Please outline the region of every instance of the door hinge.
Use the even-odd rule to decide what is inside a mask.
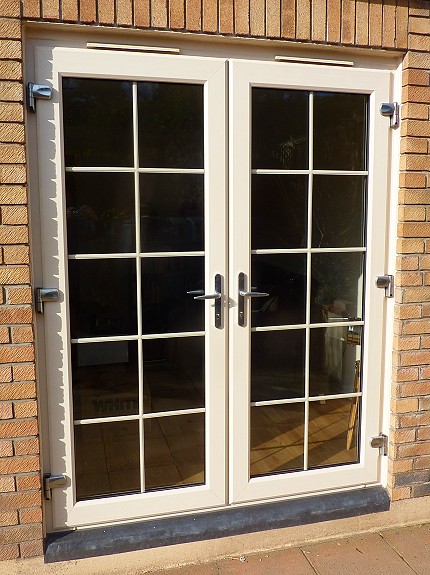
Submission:
[[[397,128],[399,125],[399,106],[398,102],[390,102],[388,103],[382,103],[380,107],[380,111],[381,115],[386,117],[390,117],[390,128]]]
[[[46,473],[43,477],[43,482],[44,498],[47,500],[51,500],[52,493],[52,489],[66,486],[67,482],[67,477],[64,475],[51,475],[50,473]]]
[[[44,313],[44,302],[55,302],[59,301],[60,293],[58,289],[54,288],[35,288],[35,307],[37,313]]]
[[[394,275],[382,275],[376,277],[375,282],[377,287],[381,289],[385,289],[385,297],[390,298],[394,297]]]
[[[387,456],[388,454],[388,436],[382,433],[381,433],[377,436],[375,436],[370,439],[370,447],[379,449],[379,451],[380,455]]]
[[[52,89],[50,86],[42,84],[37,84],[30,82],[27,85],[27,102],[28,108],[30,112],[36,112],[36,99],[44,99],[49,100],[52,96]]]

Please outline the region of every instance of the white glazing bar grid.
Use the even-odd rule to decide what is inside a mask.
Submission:
[[[305,403],[306,401],[313,402],[317,402],[329,400],[340,399],[348,399],[356,397],[362,397],[363,393],[361,392],[350,392],[352,393],[331,394],[305,397],[291,398],[272,400],[258,401],[250,403],[251,407],[255,407],[272,406],[288,404]]]
[[[123,336],[106,336],[82,338],[73,338],[70,343],[77,344],[101,343],[108,342],[135,341],[140,339],[145,340],[179,338],[206,336],[204,331],[200,331],[198,332],[188,332],[170,333],[150,334]]]
[[[119,167],[115,166],[103,167],[95,167],[80,166],[66,167],[64,171],[71,173],[144,173],[167,174],[204,174],[204,169],[198,168],[156,168],[158,167],[139,168],[138,164],[133,167]]]
[[[205,256],[205,251],[189,251],[187,252],[141,252],[113,253],[85,254],[72,254],[68,256],[68,260],[114,259],[132,259],[137,257],[142,258],[171,257],[188,257]],[[135,223],[140,227],[140,221]]]
[[[277,169],[252,169],[251,172],[252,175],[307,175],[311,172],[315,175],[321,175],[346,176],[350,175],[361,176],[368,176],[369,172],[366,170],[327,170],[317,169],[299,170]],[[310,96],[313,96],[312,92]]]
[[[140,423],[147,419],[186,415],[203,413],[207,410],[203,407],[201,408],[192,408],[180,410],[175,410],[160,412],[153,412],[140,415],[139,414],[119,416],[90,418],[74,420],[74,426],[84,425],[106,423],[110,423],[128,421],[139,420]]]
[[[324,248],[313,247],[309,248],[300,248],[278,249],[264,248],[266,249],[257,249],[251,250],[251,255],[266,254],[279,254],[322,253],[362,253],[366,252],[366,247],[348,247],[338,248],[334,247]]]

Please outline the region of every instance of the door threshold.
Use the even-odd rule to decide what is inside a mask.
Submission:
[[[213,539],[255,532],[296,526],[340,519],[390,510],[390,500],[386,490],[380,485],[341,492],[329,493],[298,499],[227,508],[216,511],[109,526],[52,533],[46,537],[45,562],[48,563],[114,554]]]

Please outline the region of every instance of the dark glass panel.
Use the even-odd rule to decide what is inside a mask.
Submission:
[[[265,175],[259,174],[252,176],[252,236],[251,241],[252,249],[268,249],[272,248],[283,249],[305,247],[307,243],[307,224],[308,176],[282,175]]]
[[[204,218],[203,175],[189,174],[142,174],[140,178],[141,220],[141,235],[142,251],[191,251],[204,250]]]
[[[74,419],[82,419],[102,417],[113,417],[138,414],[139,408],[137,344],[134,340],[113,342],[76,344],[72,346],[72,370]]]
[[[135,252],[135,234],[134,174],[120,173],[66,173],[67,230],[68,248],[69,254]]]
[[[189,337],[183,338],[143,340],[144,378],[144,409],[146,413],[178,410],[204,407],[204,337]]]
[[[309,435],[308,468],[331,466],[342,464],[355,463],[359,461],[359,446],[360,398],[355,398],[321,401],[311,401],[309,407]]]
[[[263,401],[302,397],[304,396],[305,344],[305,330],[297,330],[293,330],[262,332],[252,332],[251,337],[251,401]]]
[[[98,497],[140,492],[139,425],[138,421],[121,421],[112,423],[101,423],[75,426],[75,457],[76,479],[76,495],[78,501]]]
[[[312,282],[311,305],[311,321],[314,323],[344,321],[351,319],[362,318],[364,259],[364,253],[318,253],[312,255]]]
[[[103,260],[69,260],[69,288],[71,331],[71,338],[123,335],[133,335],[137,334],[136,297],[136,265],[135,260],[107,259]]]
[[[310,396],[328,395],[350,393],[360,390],[360,374],[361,340],[362,326],[334,326],[332,327],[311,329],[310,352],[310,363],[309,386]]]
[[[203,124],[203,85],[148,82],[139,82],[138,87],[139,140],[139,158],[141,167],[199,168],[203,168],[203,153],[204,149],[203,138],[204,131]]]
[[[252,285],[257,291],[270,293],[269,297],[261,298],[253,298],[251,302],[252,319],[251,326],[264,326],[277,325],[300,324],[305,322],[306,308],[306,254],[260,254],[252,256]]]
[[[304,91],[266,88],[252,88],[252,169],[308,169],[309,93]]]
[[[159,257],[155,258],[142,258],[142,292],[143,334],[156,333],[197,331],[204,330],[204,302],[194,300],[193,295],[187,294],[188,291],[204,289],[204,257]]]
[[[63,113],[65,160],[66,166],[92,166],[96,167],[107,166],[124,166],[133,167],[133,126],[132,83],[127,81],[83,79],[75,78],[63,78]]]
[[[145,429],[144,433],[145,441],[144,448],[146,489],[150,490],[199,484],[203,484],[205,480],[205,414],[192,414],[149,419],[145,420]]]
[[[367,170],[367,120],[368,96],[361,94],[331,93],[325,92],[315,92],[314,97],[314,154],[313,165],[314,169]]]
[[[312,247],[360,247],[365,245],[365,209],[367,178],[360,176],[320,176],[316,175],[313,179],[312,232]]]
[[[250,469],[251,477],[294,471],[303,469],[304,455],[304,403],[299,403],[268,406],[251,407],[251,436]]]

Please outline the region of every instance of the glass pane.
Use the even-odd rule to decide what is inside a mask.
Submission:
[[[144,412],[157,412],[204,407],[204,337],[190,337],[182,338],[143,340],[144,376]]]
[[[260,326],[300,324],[305,322],[306,308],[306,254],[259,254],[252,256],[252,286],[257,291],[269,293],[269,297],[261,298],[253,298],[251,302],[252,319],[251,326]]]
[[[312,247],[360,247],[365,245],[365,202],[367,181],[365,177],[357,176],[321,176],[315,175],[313,181],[313,195],[312,218],[313,222],[312,233]]]
[[[139,421],[123,421],[111,423],[101,423],[75,426],[75,449],[76,487],[77,501],[96,497],[108,496],[140,492],[139,428]]]
[[[69,260],[69,288],[71,331],[71,338],[123,335],[133,335],[137,333],[136,307],[136,260],[104,259],[106,260]]]
[[[138,414],[139,408],[137,342],[120,341],[118,342],[91,343],[72,345],[73,404],[74,412],[74,419],[81,419],[103,417],[111,417]]]
[[[312,255],[311,321],[314,323],[344,321],[362,317],[363,281],[363,272],[364,253],[319,253]]]
[[[361,326],[332,326],[325,328],[311,330],[310,351],[310,371],[309,380],[310,396],[339,394],[360,391],[360,369],[361,347],[361,336],[362,330]]]
[[[360,398],[349,398],[324,401],[316,401],[310,402],[309,413],[309,443],[308,464],[309,468],[359,462],[359,441],[358,434],[360,417],[359,410]]]
[[[133,167],[133,126],[132,83],[125,81],[70,78],[63,78],[63,114],[65,157],[66,166],[111,166],[126,166]]]
[[[318,92],[314,94],[314,152],[313,165],[314,169],[366,170],[367,166],[367,113],[368,95],[354,94]]]
[[[188,291],[204,289],[204,257],[159,257],[142,259],[142,288],[143,334],[156,333],[197,331],[204,330],[204,302],[194,300],[193,295],[187,294]]]
[[[279,405],[254,407],[251,408],[251,434],[250,471],[251,477],[266,475],[303,469],[304,461],[304,404],[300,403]]]
[[[259,175],[252,175],[252,237],[251,241],[252,249],[268,249],[273,248],[282,249],[305,247],[307,243],[307,222],[308,176],[276,175]]]
[[[190,414],[186,415],[146,419],[144,432],[145,440],[144,452],[145,464],[145,481],[147,490],[159,489],[169,487],[177,487],[186,485],[201,484],[205,482],[205,414]]]
[[[148,82],[139,82],[138,88],[139,140],[139,158],[141,167],[203,168],[203,85]]]
[[[252,169],[308,169],[308,155],[309,93],[304,91],[261,88],[252,88]]]
[[[204,176],[193,174],[142,174],[140,178],[141,218],[141,233],[142,251],[191,251],[204,250],[204,229],[203,190]]]
[[[305,353],[305,330],[297,330],[263,332],[252,332],[251,337],[251,402],[303,397],[305,393],[304,388]]]
[[[134,193],[134,174],[114,173],[66,173],[67,228],[68,250],[69,254],[90,253],[94,254],[101,253],[135,252],[135,216]]]

